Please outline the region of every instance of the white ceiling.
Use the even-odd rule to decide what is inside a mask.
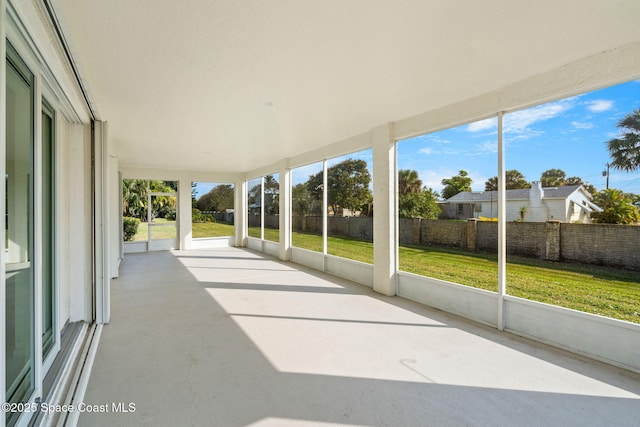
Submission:
[[[640,1],[632,0],[270,0],[59,0],[58,8],[101,119],[109,121],[109,135],[122,165],[224,172],[245,172],[359,134],[383,123],[404,118],[481,94],[582,58],[640,40]]]

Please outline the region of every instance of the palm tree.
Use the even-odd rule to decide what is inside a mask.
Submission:
[[[515,189],[529,188],[530,185],[521,172],[517,170],[507,170],[505,173],[506,190]],[[485,183],[485,191],[498,191],[498,178],[499,177],[495,176],[488,179]]]
[[[398,190],[399,194],[419,193],[422,188],[422,181],[419,179],[418,172],[414,170],[403,169],[398,171]]]
[[[563,170],[559,169],[548,169],[542,173],[541,178],[541,183],[542,187],[557,187],[567,185],[566,180],[566,174]]]
[[[601,223],[624,224],[636,224],[640,219],[640,215],[637,207],[632,204],[632,198],[628,195],[617,189],[606,189],[596,194],[593,201],[596,205],[600,206],[603,210],[602,212],[595,212],[590,215],[595,222]]]
[[[146,221],[147,189],[147,183],[145,180],[125,179],[122,184],[123,196],[123,214],[124,216],[137,218]]]
[[[612,139],[607,142],[607,147],[612,159],[611,166],[615,169],[625,171],[632,171],[640,169],[640,108],[629,114],[620,121],[617,126],[623,133],[617,138]]]

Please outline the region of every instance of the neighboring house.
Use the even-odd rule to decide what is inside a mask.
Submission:
[[[259,215],[261,213],[262,203],[262,199],[260,194],[256,194],[254,197],[254,203],[248,205],[249,214]],[[265,211],[273,209],[274,206],[277,206],[278,203],[276,199],[276,195],[268,193],[264,193],[265,207]],[[265,212],[265,214],[270,214],[270,212]]]
[[[576,185],[542,188],[540,181],[533,181],[531,188],[510,190],[506,190],[506,221],[513,221],[523,219],[528,222],[543,222],[549,220],[556,220],[569,223],[591,223],[591,212],[602,212],[601,208],[592,202],[592,197],[582,185]],[[483,192],[462,192],[440,203],[442,211],[441,217],[452,219],[463,219],[483,217],[496,218],[498,210],[497,201],[497,191],[487,191]]]

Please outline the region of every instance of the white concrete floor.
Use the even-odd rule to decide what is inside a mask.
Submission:
[[[397,297],[383,297],[362,286],[236,248],[126,255],[119,279],[112,281],[112,322],[105,326],[84,402],[88,404],[135,403],[135,413],[82,413],[80,426],[125,425],[171,426],[324,426],[328,425],[373,426],[501,425],[612,426],[640,426],[640,375],[567,353],[449,315]]]

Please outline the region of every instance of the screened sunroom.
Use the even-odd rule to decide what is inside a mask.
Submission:
[[[3,56],[0,133],[5,181],[0,199],[5,216],[1,298],[3,425],[540,425],[635,425],[640,416],[640,235],[637,207],[640,175],[632,149],[622,154],[626,169],[608,148],[638,133],[632,124],[640,109],[640,5],[632,1],[459,2],[431,1],[164,1],[0,0]],[[626,210],[616,218],[601,216],[615,202]],[[464,205],[446,202],[460,192],[469,192]]]

